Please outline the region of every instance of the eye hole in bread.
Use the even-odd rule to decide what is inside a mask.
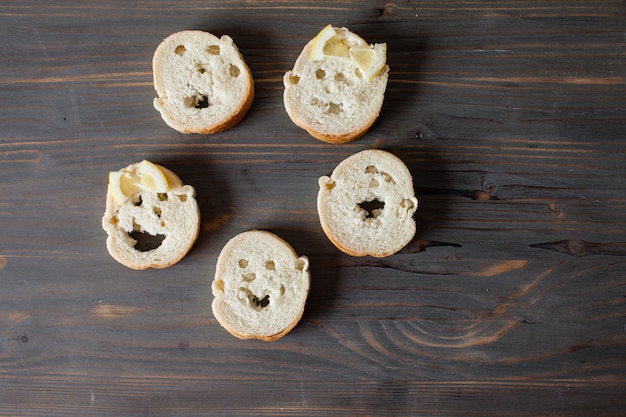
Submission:
[[[210,45],[207,49],[207,53],[208,53],[211,55],[219,55],[221,51],[219,45]]]
[[[324,78],[326,75],[325,71],[322,69],[317,69],[315,73],[317,79],[319,80],[324,79]]]
[[[175,49],[175,53],[180,56],[182,56],[186,53],[186,49],[184,45],[178,45]]]
[[[239,76],[241,71],[240,70],[236,65],[231,64],[229,68],[229,72],[231,76],[235,78]]]

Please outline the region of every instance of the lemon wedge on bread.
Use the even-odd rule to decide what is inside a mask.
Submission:
[[[182,180],[168,168],[144,160],[110,173],[106,201],[106,206],[101,225],[107,234],[106,246],[109,253],[118,262],[132,269],[163,268],[171,266],[183,258],[191,248],[198,235],[200,226],[200,214],[193,186],[183,184]]]
[[[355,44],[351,45],[347,43],[347,39],[340,36],[340,35],[333,26],[329,24],[321,30],[311,43],[310,57],[312,61],[320,61],[329,58],[337,58],[349,61],[359,69],[363,78],[369,82],[385,67],[386,61],[386,52],[387,48],[385,43],[369,45]]]
[[[336,144],[350,142],[365,134],[376,120],[381,110],[389,74],[389,67],[386,63],[386,44],[382,43],[370,45],[360,36],[346,28],[327,25],[312,39],[305,45],[295,62],[292,70],[286,72],[283,78],[284,91],[283,96],[284,107],[293,123],[321,141]]]
[[[143,190],[161,193],[169,191],[170,187],[166,176],[159,166],[147,160],[144,160],[139,163],[132,166],[132,169],[125,169],[109,173],[109,185],[114,201],[120,206],[127,200],[137,193]]]

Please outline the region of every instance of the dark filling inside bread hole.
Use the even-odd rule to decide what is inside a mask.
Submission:
[[[366,219],[378,217],[382,211],[385,205],[385,203],[375,199],[370,201],[365,201],[358,204],[360,208],[366,212]]]
[[[162,243],[166,237],[166,235],[156,234],[158,235],[152,235],[148,233],[139,231],[133,231],[128,233],[129,236],[136,241],[134,248],[135,249],[141,252],[147,252],[155,249],[161,246]]]

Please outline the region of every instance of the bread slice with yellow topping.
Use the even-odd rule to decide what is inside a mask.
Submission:
[[[118,262],[132,269],[163,268],[168,267],[178,262],[189,252],[197,238],[200,226],[200,211],[195,198],[195,189],[189,185],[184,185],[180,178],[168,169],[145,160],[110,173],[105,212],[102,219],[102,226],[107,234],[106,246],[109,253]]]
[[[386,62],[386,44],[369,45],[359,36],[346,28],[336,28],[329,25],[305,46],[295,62],[293,69],[287,72],[283,79],[284,89],[283,100],[286,111],[293,122],[314,137],[322,141],[335,144],[343,143],[355,140],[367,132],[378,118],[383,103],[388,77],[389,68]]]

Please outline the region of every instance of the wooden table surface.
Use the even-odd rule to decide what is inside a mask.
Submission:
[[[12,1],[0,4],[0,416],[9,416],[527,416],[625,416],[626,410],[626,4],[622,1],[223,1]],[[371,131],[355,142],[333,146],[316,140],[290,122],[282,103],[282,76],[292,65],[305,43],[327,24],[349,27],[370,42],[387,42],[391,72],[383,109]],[[336,250],[322,232],[316,210],[317,180],[349,155],[368,148],[386,149],[403,159],[412,173],[419,205],[417,237],[402,252],[384,259],[350,257]],[[311,262],[312,286],[302,321],[290,334],[275,343],[235,339],[216,322],[209,305],[217,255],[228,239],[249,229],[267,229],[282,237]],[[231,35],[247,61],[256,83],[256,97],[249,113],[239,126],[217,135],[183,135],[167,127],[153,107],[151,57],[158,43],[169,34],[186,28]],[[168,167],[196,189],[202,217],[201,233],[193,249],[180,263],[163,270],[132,271],[115,262],[106,251],[102,224],[108,172],[145,158]]]

